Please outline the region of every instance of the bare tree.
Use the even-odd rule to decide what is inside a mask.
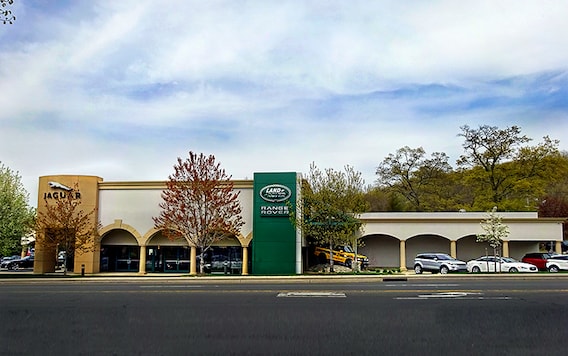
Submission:
[[[200,273],[204,273],[204,253],[215,243],[228,236],[237,235],[244,223],[240,214],[242,209],[238,200],[239,192],[234,191],[231,176],[227,176],[224,169],[220,169],[220,163],[216,163],[213,155],[206,156],[202,153],[198,155],[190,151],[187,159],[183,160],[178,157],[173,174],[169,176],[166,189],[162,193],[163,202],[159,204],[162,210],[159,216],[154,218],[155,227],[162,230],[165,236],[172,240],[183,238],[192,246],[199,248],[200,258]]]
[[[421,147],[414,149],[406,146],[397,150],[395,154],[389,154],[379,165],[376,171],[379,187],[385,187],[405,197],[416,211],[424,210],[423,207],[425,198],[443,175],[451,171],[452,169],[448,162],[448,157],[445,153],[435,152],[432,154],[430,159],[426,158],[425,150]]]
[[[78,254],[92,252],[94,248],[96,239],[99,235],[98,232],[101,226],[100,222],[97,220],[96,209],[86,212],[81,209],[81,199],[78,199],[75,193],[79,191],[77,184],[71,191],[61,193],[58,199],[50,200],[45,199],[45,209],[38,212],[36,224],[36,244],[47,250],[58,250],[65,251],[64,274],[67,274],[68,266],[68,261]]]
[[[8,9],[8,6],[12,5],[14,1],[15,0],[0,0],[0,21],[2,21],[4,25],[5,24],[13,24],[13,23],[16,19],[15,15],[13,15],[11,10]]]

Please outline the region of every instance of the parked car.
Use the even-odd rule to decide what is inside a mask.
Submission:
[[[28,268],[33,267],[34,261],[34,257],[32,256],[25,256],[25,257],[18,259],[11,260],[4,262],[1,263],[0,267],[3,268],[8,268],[6,269],[12,270],[22,268]]]
[[[18,255],[14,255],[10,256],[6,256],[1,258],[0,263],[0,264],[6,262],[17,259],[18,259],[22,258]]]
[[[568,270],[568,255],[554,255],[549,258],[548,259],[546,263],[546,268],[547,268],[549,272],[558,272],[561,270]]]
[[[352,267],[352,263],[355,257],[355,254],[351,247],[347,245],[343,246],[333,248],[333,259],[334,263],[338,263],[350,268]],[[324,247],[316,246],[314,250],[314,254],[321,263],[326,263],[330,258],[331,253],[329,248]],[[369,260],[367,256],[359,254],[357,254],[357,258],[360,264],[363,269],[367,268],[369,264]]]
[[[522,272],[538,272],[538,269],[535,265],[518,261],[512,258],[505,257],[483,256],[467,262],[467,271],[472,273],[487,272],[509,272],[513,273]]]
[[[420,253],[415,257],[414,264],[414,270],[416,274],[420,274],[424,271],[428,271],[434,273],[446,274],[450,272],[462,272],[467,270],[466,266],[466,262],[456,259],[445,253]]]
[[[525,254],[521,261],[527,263],[533,264],[534,265],[540,270],[545,270],[547,269],[546,264],[547,259],[551,257],[551,253],[538,252],[536,253],[529,253]]]

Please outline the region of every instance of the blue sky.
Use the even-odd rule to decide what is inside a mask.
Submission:
[[[96,174],[106,181],[166,180],[178,157],[186,157],[189,150],[213,155],[234,179],[252,178],[254,171],[308,171],[311,161],[321,168],[341,169],[346,163],[361,171],[368,185],[375,181],[375,168],[387,155],[404,146],[423,147],[428,154],[441,151],[449,154],[452,165],[462,152],[460,126],[517,126],[537,144],[546,135],[560,140],[560,149],[568,150],[568,49],[568,1],[478,1],[303,1],[79,0],[18,0],[10,7],[17,19],[13,25],[0,25],[0,161],[21,174],[32,204],[36,205],[38,176],[56,174]]]

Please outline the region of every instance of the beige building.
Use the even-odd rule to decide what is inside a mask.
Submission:
[[[101,225],[98,238],[89,252],[75,256],[73,271],[89,273],[110,272],[164,273],[173,272],[196,273],[197,249],[185,240],[171,241],[155,228],[152,218],[160,214],[161,193],[166,187],[166,181],[124,182],[106,182],[98,176],[66,175],[55,175],[39,177],[38,212],[44,211],[46,204],[52,203],[66,194],[74,194],[76,199],[81,199],[81,208],[85,211],[94,210]],[[414,256],[419,252],[445,252],[465,261],[486,254],[487,245],[475,242],[475,235],[482,232],[480,222],[487,217],[486,213],[457,212],[453,213],[366,213],[361,216],[364,226],[362,238],[364,245],[359,251],[369,257],[371,266],[411,268]],[[251,251],[254,247],[254,180],[236,180],[233,186],[239,191],[244,225],[239,234],[214,245],[208,256],[207,264],[211,273],[249,274],[251,270]],[[539,250],[544,243],[551,242],[558,253],[561,249],[563,219],[538,219],[536,212],[523,213],[499,213],[510,229],[509,239],[503,242],[503,255],[519,259],[527,252]],[[54,271],[56,263],[56,251],[36,244],[34,273],[45,273]],[[298,253],[296,273],[302,273],[302,266],[307,266],[306,253]],[[297,245],[298,252],[306,247],[299,238]]]

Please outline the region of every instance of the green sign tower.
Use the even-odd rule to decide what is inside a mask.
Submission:
[[[258,275],[274,275],[297,274],[302,273],[301,253],[302,247],[301,236],[291,222],[289,216],[289,209],[288,202],[295,206],[299,193],[300,175],[294,172],[286,172],[282,173],[254,173],[253,228],[254,233],[252,247],[252,273]]]

